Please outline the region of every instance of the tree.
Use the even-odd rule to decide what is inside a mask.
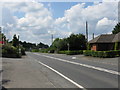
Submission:
[[[67,39],[65,38],[62,39],[56,38],[52,44],[52,46],[51,46],[54,50],[58,51],[63,50],[67,50]]]
[[[114,34],[116,34],[120,32],[120,23],[118,23],[114,28],[112,32]]]
[[[85,35],[82,34],[78,34],[74,35],[76,34],[71,34],[70,37],[67,38],[67,40],[70,46],[70,50],[85,50],[86,48],[86,42]]]
[[[17,37],[16,38],[16,33],[13,37],[12,43],[14,47],[17,47],[19,45],[19,41]]]
[[[68,50],[68,43],[69,45],[69,49],[72,50],[85,50],[86,48],[86,42],[85,35],[81,34],[71,34],[68,38],[64,38],[62,39],[56,38],[52,44],[52,46],[51,46],[54,50],[58,51],[63,50]]]

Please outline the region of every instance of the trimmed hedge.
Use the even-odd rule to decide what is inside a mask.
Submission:
[[[32,52],[39,52],[39,49],[33,49]]]
[[[60,51],[57,53],[61,54],[74,55],[83,54],[83,50],[78,50],[80,51]]]
[[[120,56],[120,50],[112,51],[96,51],[87,50],[83,51],[83,54],[86,56],[101,57],[102,58],[110,58],[118,56]]]

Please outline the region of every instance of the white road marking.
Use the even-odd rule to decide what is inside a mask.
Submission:
[[[97,70],[102,71],[113,74],[118,75],[120,75],[120,73],[116,71],[110,70],[103,68],[93,66],[85,64],[83,64],[79,63],[66,60],[62,59],[49,56],[43,55],[37,54],[39,53],[34,53],[34,54],[42,56],[53,59],[65,62],[77,65],[83,66],[89,68],[91,68]]]
[[[59,75],[73,84],[79,88],[84,89],[82,90],[86,90],[84,87],[72,80],[66,76],[56,70],[49,66],[39,61],[37,61],[38,63],[43,65],[44,66],[48,68]]]
[[[51,70],[59,75],[73,84],[79,88],[83,89],[81,90],[86,90],[83,86],[77,83],[71,79],[61,73],[49,66],[35,59],[33,60],[44,66]],[[31,55],[30,57],[32,58]]]
[[[76,57],[72,57],[72,59],[76,59]]]

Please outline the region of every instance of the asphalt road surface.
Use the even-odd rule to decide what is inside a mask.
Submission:
[[[33,58],[34,61],[37,62],[45,67],[49,69],[53,72],[57,74],[68,81],[72,84],[79,88],[117,88],[119,87],[118,82],[118,78],[120,74],[119,72],[118,74],[118,58],[110,59],[103,59],[99,60],[96,58],[95,57],[93,61],[92,59],[94,58],[88,58],[82,56],[78,58],[75,57],[77,56],[69,56],[65,55],[51,54],[33,53],[28,52],[27,54],[29,58],[30,57]]]

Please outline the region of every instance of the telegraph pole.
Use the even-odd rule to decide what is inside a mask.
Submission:
[[[53,43],[53,34],[51,34],[51,43]]]
[[[93,40],[94,38],[94,32],[93,34]]]
[[[86,37],[88,43],[88,24],[86,20]]]

